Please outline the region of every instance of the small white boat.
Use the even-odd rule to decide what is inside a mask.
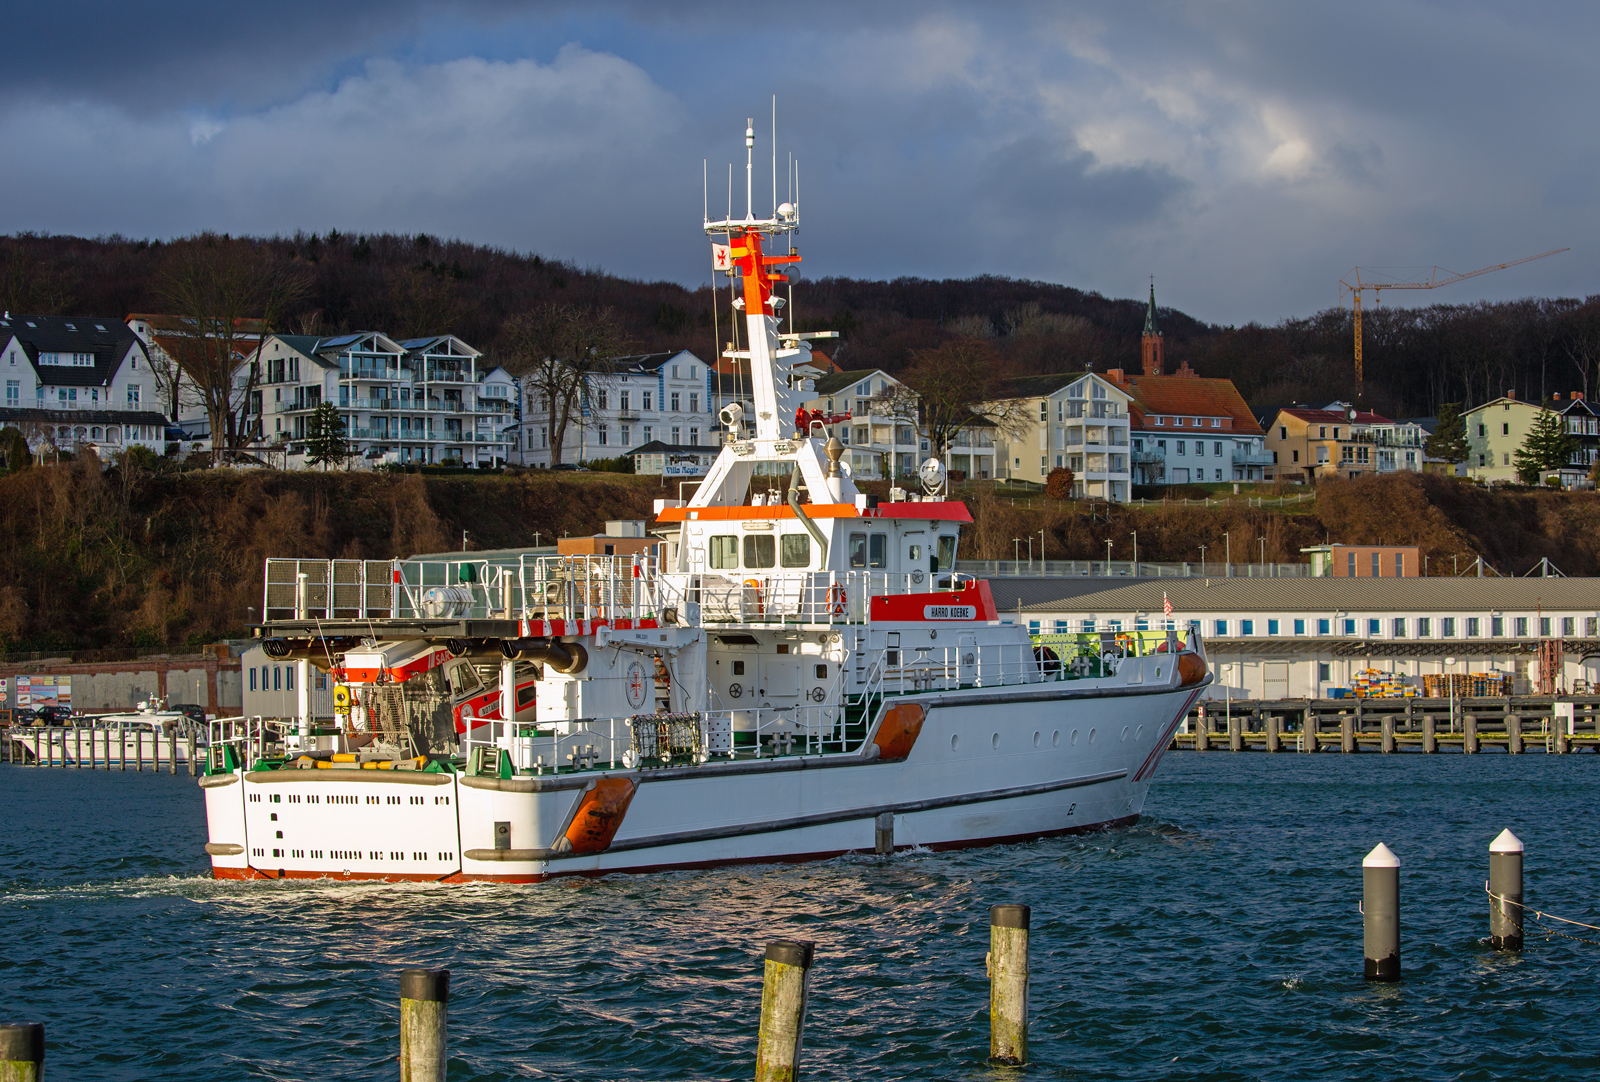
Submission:
[[[192,758],[203,759],[207,741],[205,727],[180,711],[168,709],[160,696],[141,701],[134,711],[109,714],[75,716],[62,726],[14,727],[10,738],[24,749],[36,763],[61,766],[127,766],[185,764]]]

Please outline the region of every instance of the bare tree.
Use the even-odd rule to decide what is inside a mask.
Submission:
[[[193,384],[210,422],[214,463],[224,450],[236,450],[249,438],[240,421],[240,408],[258,380],[258,366],[251,366],[243,384],[237,378],[261,343],[309,289],[304,269],[274,256],[265,246],[246,241],[232,241],[207,233],[174,243],[156,290],[170,308],[175,324],[165,348]]]
[[[584,396],[598,384],[609,382],[615,359],[627,346],[611,309],[549,303],[510,319],[505,330],[509,343],[508,370],[521,376],[530,397],[529,409],[536,404],[546,414],[552,465],[561,464],[565,437],[570,427],[584,425],[581,406]]]
[[[898,376],[914,401],[922,432],[929,439],[931,455],[941,458],[960,432],[974,426],[992,426],[1009,434],[1026,424],[1027,408],[1023,402],[1002,397],[999,356],[986,340],[955,338],[938,347],[913,353],[913,365]]]

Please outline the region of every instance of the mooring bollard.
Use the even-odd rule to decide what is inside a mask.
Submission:
[[[1363,859],[1364,972],[1368,981],[1396,982],[1401,976],[1399,925],[1399,859],[1385,844],[1380,843]]]
[[[1496,950],[1519,951],[1523,948],[1523,866],[1525,846],[1507,827],[1490,844],[1490,873],[1488,887],[1490,898],[1490,944]]]
[[[1381,720],[1381,752],[1387,754],[1394,753],[1396,748],[1395,735],[1395,717],[1386,714]]]
[[[1266,725],[1266,751],[1270,753],[1277,753],[1280,749],[1280,719],[1276,714],[1267,716]]]
[[[808,976],[814,956],[814,943],[807,941],[780,940],[769,943],[766,949],[755,1076],[756,1082],[790,1082],[797,1077],[802,1041],[808,990]]]
[[[1004,904],[990,907],[991,935],[987,966],[991,984],[991,1032],[990,1063],[1019,1067],[1027,1062],[1028,1038],[1029,933],[1031,910],[1026,904]]]
[[[449,993],[449,970],[409,969],[401,973],[400,1028],[400,1082],[443,1082],[446,1076],[447,1058],[447,1008]]]
[[[42,1079],[45,1048],[44,1025],[40,1023],[0,1024],[0,1082],[38,1082]]]
[[[1476,715],[1465,715],[1463,721],[1463,754],[1475,754],[1479,752],[1478,719]]]
[[[186,745],[188,768],[189,776],[194,777],[197,773],[197,765],[195,756],[196,740],[195,735],[191,734],[186,738]]]

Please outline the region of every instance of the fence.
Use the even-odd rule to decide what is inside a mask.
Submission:
[[[1042,560],[1024,557],[1010,560],[957,560],[956,571],[982,578],[1031,576],[1048,577],[1122,578],[1297,578],[1313,577],[1311,565],[1303,563],[1171,563],[1119,560]]]

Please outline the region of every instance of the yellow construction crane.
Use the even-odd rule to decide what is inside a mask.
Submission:
[[[1368,282],[1361,279],[1359,266],[1340,280],[1341,291],[1340,296],[1341,306],[1346,292],[1352,296],[1354,320],[1354,354],[1357,395],[1361,393],[1363,380],[1362,325],[1362,290],[1374,290],[1374,305],[1381,299],[1381,291],[1387,289],[1432,289],[1571,250],[1563,248],[1471,271],[1440,278],[1441,268],[1435,266],[1425,281],[1415,282]]]

